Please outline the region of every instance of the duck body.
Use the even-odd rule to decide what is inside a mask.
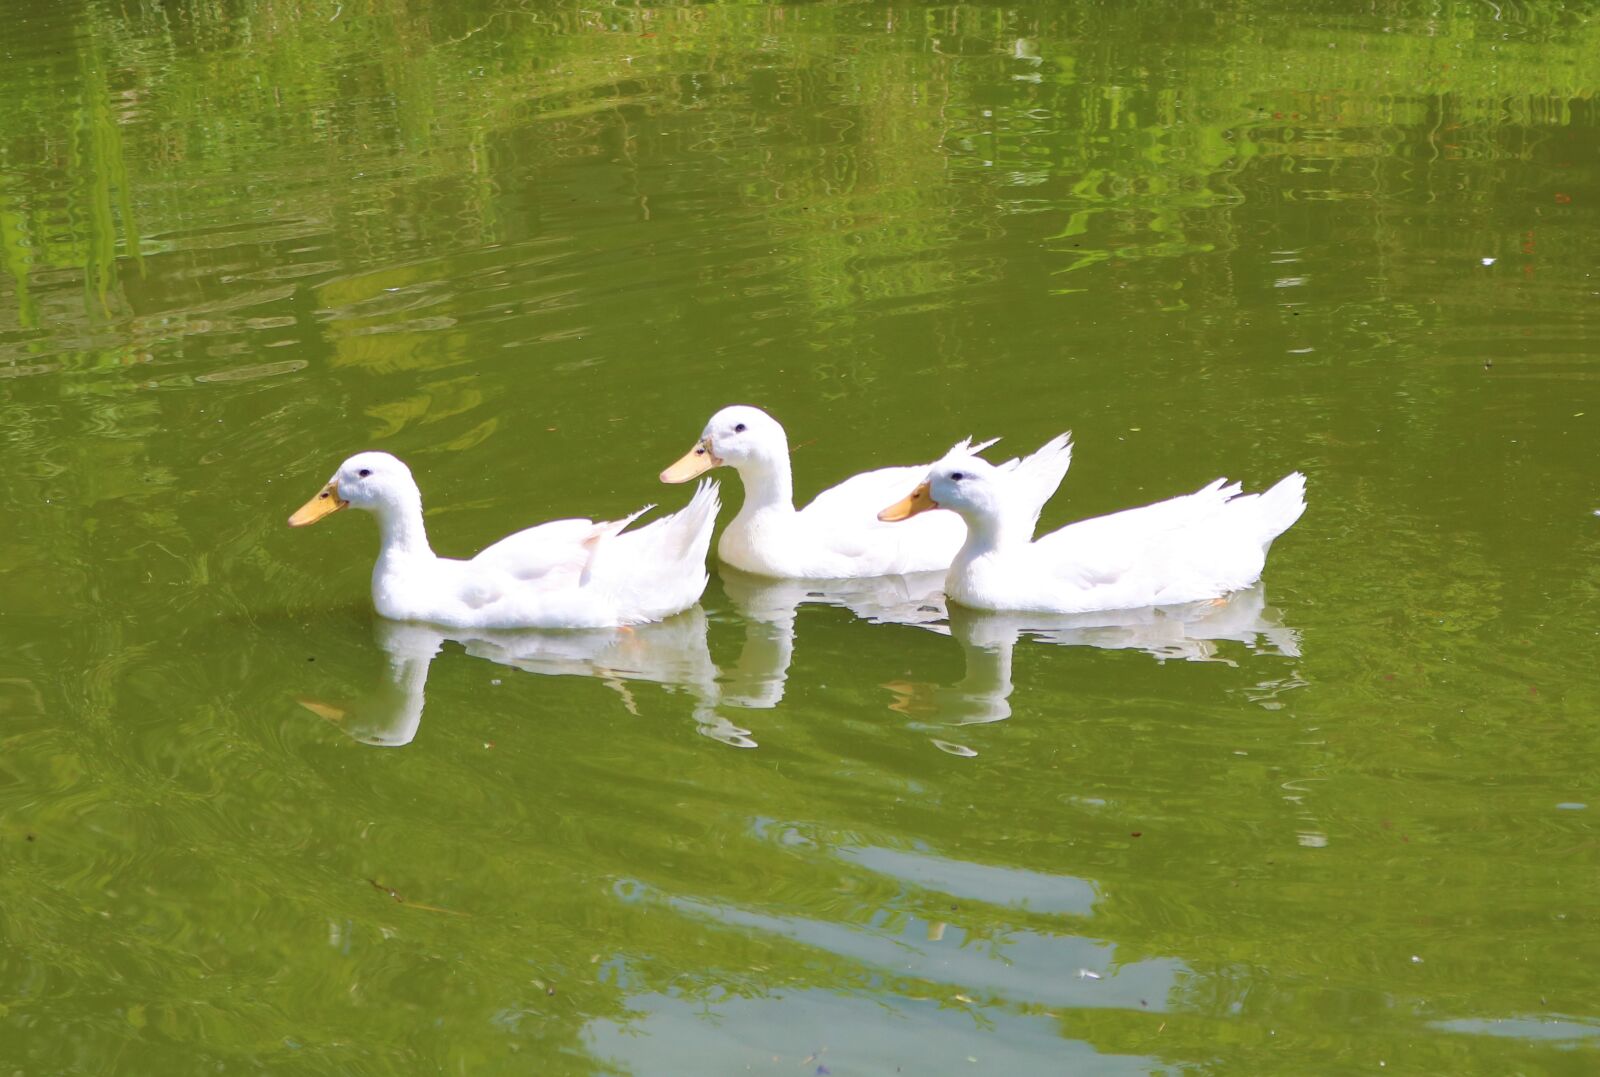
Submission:
[[[965,538],[965,525],[957,518],[931,517],[921,526],[901,534],[877,521],[874,512],[884,504],[884,494],[903,489],[926,469],[915,467],[886,468],[859,474],[825,491],[799,510],[788,496],[771,496],[774,490],[789,486],[774,481],[774,476],[747,469],[739,470],[747,491],[744,503],[717,541],[718,560],[742,571],[772,578],[837,579],[903,574],[947,568]]]
[[[685,509],[631,531],[624,530],[646,509],[619,520],[562,519],[519,531],[465,560],[438,557],[430,547],[423,522],[420,491],[405,464],[387,453],[367,452],[348,458],[323,490],[289,520],[300,527],[348,505],[373,513],[379,523],[380,547],[370,583],[375,611],[391,620],[423,622],[452,629],[605,628],[660,620],[695,604],[707,583],[705,560],[719,503],[715,484],[701,483]]]
[[[966,524],[955,514],[936,514],[892,526],[877,519],[878,509],[928,473],[928,465],[885,468],[858,474],[820,493],[803,508],[795,509],[788,438],[781,424],[759,408],[737,404],[715,413],[692,451],[661,474],[664,482],[683,482],[721,464],[735,468],[744,484],[746,498],[716,545],[719,560],[743,572],[766,577],[835,580],[947,570],[966,537]],[[1058,484],[1070,461],[1070,447],[1063,442],[1027,470],[1036,486],[1049,486],[1039,494],[1041,503]],[[973,446],[969,440],[956,445],[952,452],[975,453],[993,442]]]
[[[1295,471],[1261,494],[1242,494],[1240,485],[1221,478],[1190,494],[1072,524],[1036,539],[1032,537],[1039,513],[1009,487],[1007,476],[976,457],[952,455],[934,466],[912,496],[883,512],[891,520],[933,508],[950,508],[967,520],[968,536],[946,575],[945,590],[948,600],[979,610],[1069,614],[1179,604],[1220,597],[1258,581],[1272,541],[1304,513],[1305,476]]]

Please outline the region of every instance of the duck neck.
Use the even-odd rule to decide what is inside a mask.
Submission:
[[[760,513],[774,512],[793,515],[792,475],[787,452],[776,458],[748,461],[737,469],[745,488],[745,499],[739,515],[747,517]]]
[[[990,554],[1000,553],[1026,545],[1031,539],[1030,529],[1000,514],[963,514],[967,525],[967,537],[957,559],[968,561]]]
[[[380,505],[375,512],[378,521],[380,537],[379,562],[418,557],[434,558],[434,554],[428,541],[423,518],[420,494],[412,491],[397,499]]]

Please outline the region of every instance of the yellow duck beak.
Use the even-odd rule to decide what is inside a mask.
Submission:
[[[908,496],[881,511],[878,515],[879,520],[885,522],[899,522],[925,511],[941,507],[931,498],[928,482],[922,482]]]
[[[714,468],[722,465],[723,461],[714,455],[710,448],[709,439],[704,439],[680,459],[660,473],[660,481],[667,483],[681,483],[686,482]]]
[[[288,518],[288,524],[292,527],[302,527],[313,523],[335,512],[347,507],[348,502],[339,497],[337,481],[332,479],[321,491]]]

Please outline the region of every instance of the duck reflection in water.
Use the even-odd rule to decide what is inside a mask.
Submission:
[[[639,681],[686,693],[693,699],[692,713],[701,734],[734,747],[756,747],[752,734],[720,713],[721,708],[770,709],[781,703],[793,654],[798,608],[806,603],[838,606],[871,623],[915,626],[955,637],[965,655],[966,675],[953,685],[898,681],[885,685],[894,696],[889,708],[915,720],[925,732],[1005,719],[1011,715],[1012,655],[1022,637],[1046,644],[1141,650],[1161,660],[1225,661],[1218,644],[1232,640],[1264,653],[1299,656],[1298,636],[1268,607],[1261,584],[1219,600],[1176,606],[1071,615],[984,613],[944,604],[941,572],[835,581],[772,580],[722,568],[724,591],[743,621],[744,641],[737,659],[720,672],[710,656],[705,612],[699,605],[666,621],[623,629],[572,631],[447,631],[428,625],[377,620],[374,634],[389,663],[381,687],[347,708],[308,698],[299,702],[361,743],[388,747],[410,744],[421,726],[429,668],[448,640],[457,643],[470,655],[533,674],[594,677],[615,691],[630,714],[641,713],[632,685]],[[935,737],[937,747],[957,755],[974,755],[970,749]]]
[[[967,669],[962,680],[948,686],[894,681],[886,685],[895,698],[889,709],[926,722],[925,730],[998,721],[1011,716],[1013,650],[1024,635],[1044,644],[1093,647],[1106,650],[1141,650],[1158,659],[1233,663],[1220,652],[1219,644],[1230,641],[1244,644],[1256,652],[1299,657],[1298,633],[1283,624],[1279,612],[1266,605],[1265,588],[1259,584],[1223,598],[1173,606],[1067,615],[979,612],[951,605],[948,632],[961,644]],[[935,740],[940,748],[958,755],[976,754],[961,745]]]
[[[744,620],[745,642],[734,664],[720,674],[707,647],[707,617],[700,606],[661,622],[618,629],[575,631],[450,631],[423,624],[378,620],[374,629],[377,642],[389,659],[381,686],[349,707],[303,697],[299,703],[361,743],[394,747],[412,743],[421,725],[429,667],[448,640],[460,644],[467,654],[530,673],[596,677],[616,692],[630,714],[640,713],[631,682],[649,682],[689,693],[694,699],[693,715],[702,734],[735,747],[756,747],[752,734],[719,714],[719,707],[769,709],[781,702],[793,650],[797,607],[805,602],[843,606],[867,621],[915,624],[943,619],[942,572],[838,581],[771,580],[723,568],[724,590]]]
[[[719,570],[724,591],[745,623],[745,641],[738,659],[725,674],[722,699],[729,705],[755,709],[773,708],[782,700],[793,652],[797,609],[802,604],[824,604],[848,609],[859,618],[874,624],[930,625],[946,617],[941,589],[945,572],[933,571],[903,575],[832,580],[795,580],[766,578],[723,566]]]
[[[458,643],[470,655],[519,670],[551,676],[583,676],[596,678],[616,692],[630,714],[640,714],[631,683],[644,681],[687,693],[694,701],[693,714],[701,733],[732,746],[755,747],[748,731],[734,725],[716,711],[720,696],[717,672],[707,647],[705,613],[699,605],[663,621],[626,628],[571,631],[449,631],[423,624],[378,620],[375,625],[376,640],[389,659],[383,685],[348,709],[317,700],[301,699],[301,704],[364,744],[394,747],[409,744],[417,735],[425,706],[425,691],[430,665],[448,640]]]

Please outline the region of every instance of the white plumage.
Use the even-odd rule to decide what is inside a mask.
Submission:
[[[1177,604],[1218,597],[1253,584],[1260,577],[1270,543],[1304,512],[1305,476],[1295,471],[1262,494],[1242,494],[1240,485],[1221,478],[1191,494],[1072,524],[1034,540],[1040,505],[1035,483],[1019,480],[1025,467],[996,467],[970,454],[954,451],[931,468],[913,493],[881,513],[885,520],[920,518],[928,509],[949,508],[966,520],[969,534],[946,576],[945,591],[950,600],[977,609],[1051,613],[1073,613]]]
[[[738,471],[745,488],[745,501],[718,541],[718,558],[739,570],[767,577],[831,580],[945,570],[961,547],[967,528],[954,514],[937,514],[894,527],[877,520],[878,509],[927,475],[928,465],[886,468],[858,474],[820,493],[802,509],[795,509],[787,434],[778,422],[759,408],[737,404],[720,410],[709,421],[695,447],[660,476],[667,482],[684,482],[715,466],[728,465]],[[1025,460],[1013,460],[999,466],[1011,473],[1020,497],[1041,507],[1062,479],[1070,460],[1070,445],[1062,437]],[[968,439],[953,447],[951,453],[974,454],[994,443],[990,441],[974,445]]]
[[[372,599],[379,615],[396,620],[423,622],[456,629],[603,628],[657,621],[694,605],[708,582],[705,563],[719,502],[716,484],[702,481],[685,509],[630,531],[624,530],[649,507],[620,520],[562,519],[531,527],[498,541],[469,560],[441,559],[430,548],[423,521],[420,492],[406,464],[386,452],[364,452],[347,459],[320,493],[289,519],[292,526],[302,526],[347,506],[373,512],[379,523],[380,550],[372,575]]]

